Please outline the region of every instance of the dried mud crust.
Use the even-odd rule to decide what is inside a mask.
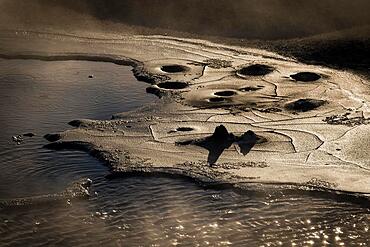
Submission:
[[[106,58],[131,61],[135,77],[150,84],[151,90],[162,98],[157,102],[132,112],[115,114],[112,120],[99,121],[82,119],[70,122],[76,128],[48,136],[51,148],[67,148],[84,150],[106,162],[113,172],[161,172],[186,175],[198,179],[234,184],[258,184],[291,185],[352,193],[370,194],[370,162],[367,156],[370,128],[367,124],[370,95],[367,81],[349,72],[335,70],[320,66],[306,65],[267,51],[221,45],[205,41],[159,36],[124,36],[113,47],[101,40],[96,43],[92,37],[87,40],[82,37],[71,39],[50,34],[44,36],[26,35],[25,40],[18,36],[16,48],[8,43],[11,38],[0,39],[0,53],[6,51],[8,58],[21,52],[39,56],[47,50],[45,57],[55,54],[74,54],[78,51],[82,57],[94,50],[105,51],[100,55]],[[58,44],[63,41],[63,50]],[[316,81],[312,75],[319,75]],[[349,112],[345,117],[338,117]]]

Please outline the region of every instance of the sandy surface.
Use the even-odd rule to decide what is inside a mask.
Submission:
[[[367,80],[354,74],[325,67],[303,64],[293,59],[262,50],[217,44],[208,41],[156,35],[127,35],[99,33],[58,33],[19,31],[3,31],[0,36],[0,55],[7,58],[34,58],[46,60],[62,60],[75,59],[110,62],[133,66],[135,75],[138,79],[151,84],[147,91],[162,97],[157,103],[132,112],[117,114],[109,121],[77,120],[70,123],[77,128],[46,137],[53,142],[49,148],[68,148],[85,150],[105,161],[111,168],[112,172],[160,172],[190,176],[203,181],[227,183],[239,186],[258,186],[262,184],[311,188],[366,194],[370,194],[370,163],[367,158],[368,140],[369,89]]]

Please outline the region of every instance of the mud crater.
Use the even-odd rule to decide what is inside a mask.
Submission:
[[[327,101],[322,100],[312,99],[306,98],[308,99],[300,99],[293,102],[288,103],[285,107],[289,110],[300,112],[305,112],[316,109],[317,108],[327,103]]]
[[[177,90],[184,89],[188,87],[189,86],[188,84],[184,82],[172,81],[166,81],[168,82],[164,82],[157,84],[158,87],[162,89]]]
[[[235,91],[227,90],[223,91],[219,91],[214,93],[214,95],[219,96],[225,97],[229,97],[233,96],[237,94]]]
[[[318,73],[308,72],[301,72],[294,74],[290,76],[290,77],[296,81],[303,82],[311,82],[316,81],[320,79],[321,79],[321,75],[317,74]]]
[[[274,68],[270,66],[261,64],[254,64],[240,69],[237,73],[238,74],[244,76],[261,76],[266,75],[274,71]]]
[[[189,71],[190,69],[189,67],[181,65],[164,65],[160,67],[161,71],[168,73],[180,73]]]

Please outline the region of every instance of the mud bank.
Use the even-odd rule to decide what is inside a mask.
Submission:
[[[336,191],[369,195],[370,191],[370,162],[367,157],[368,143],[369,94],[368,81],[351,73],[318,66],[308,65],[262,50],[222,45],[200,40],[160,36],[126,36],[98,39],[93,36],[80,37],[62,34],[27,32],[9,32],[0,34],[0,53],[2,57],[15,58],[20,56],[41,59],[69,59],[74,57],[95,59],[134,66],[133,72],[137,79],[151,84],[149,91],[161,96],[160,102],[134,111],[114,115],[112,120],[99,121],[82,119],[71,122],[75,128],[49,136],[50,148],[82,149],[106,162],[113,173],[132,172],[158,172],[189,176],[204,181],[232,184],[238,186],[259,186],[264,184],[278,186],[293,186],[298,188]]]

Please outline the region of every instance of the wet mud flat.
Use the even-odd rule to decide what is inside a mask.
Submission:
[[[105,162],[110,169],[110,175],[105,177],[107,170],[92,158],[84,156],[80,160],[72,160],[69,168],[48,169],[42,173],[48,175],[55,170],[64,179],[74,173],[67,170],[78,170],[80,174],[92,178],[91,192],[87,194],[90,184],[81,179],[65,190],[43,196],[31,196],[3,201],[0,205],[0,245],[36,245],[47,244],[81,246],[99,244],[124,246],[192,244],[205,245],[279,245],[352,244],[365,246],[368,242],[369,218],[367,193],[349,192],[339,194],[326,192],[341,190],[333,184],[339,177],[328,178],[329,170],[348,171],[351,178],[362,170],[363,165],[339,163],[334,158],[330,164],[295,164],[296,159],[286,157],[302,152],[309,153],[305,148],[319,143],[318,139],[292,133],[315,132],[321,140],[342,140],[338,130],[350,130],[368,124],[367,116],[339,106],[337,110],[324,111],[335,106],[325,92],[317,93],[329,85],[349,96],[362,96],[343,81],[367,82],[353,74],[297,63],[293,60],[262,51],[214,44],[203,41],[178,39],[167,37],[138,36],[132,37],[118,36],[101,39],[97,36],[81,37],[72,35],[24,32],[1,33],[2,56],[6,58],[39,59],[49,62],[29,61],[42,71],[44,66],[58,68],[60,63],[72,66],[74,71],[81,69],[77,61],[51,62],[55,60],[77,60],[100,61],[133,66],[133,75],[149,84],[137,82],[141,93],[147,98],[144,85],[148,86],[147,91],[160,97],[159,102],[128,112],[115,114],[111,120],[93,120],[106,118],[107,113],[116,112],[121,103],[129,110],[138,106],[127,99],[120,101],[112,90],[120,92],[124,98],[131,94],[129,89],[123,90],[118,85],[104,82],[118,77],[102,79],[105,71],[114,74],[121,69],[114,64],[114,71],[106,63],[86,64],[100,72],[88,69],[82,73],[88,88],[100,80],[107,88],[103,98],[112,99],[112,104],[96,108],[102,113],[88,114],[89,119],[74,119],[63,115],[63,108],[57,110],[62,121],[73,126],[64,132],[55,132],[69,127],[57,124],[49,130],[36,131],[36,137],[23,137],[24,141],[16,147],[22,147],[38,137],[42,145],[48,142],[41,139],[43,133],[50,133],[44,137],[51,141],[47,148],[68,150],[52,152],[59,155],[48,159],[51,167],[61,165],[53,159],[68,159],[69,150],[81,149]],[[81,77],[70,77],[70,71],[58,70],[52,78],[62,76],[67,85],[72,82],[80,85]],[[308,173],[306,178],[296,170],[307,171],[328,167],[324,172]],[[297,68],[284,71],[279,62],[291,65],[296,64]],[[282,153],[286,167],[285,172],[277,158]],[[269,177],[277,177],[272,181],[262,181],[265,170]],[[353,102],[342,100],[339,104],[352,107]],[[135,102],[149,102],[134,94]],[[90,172],[94,165],[103,169],[98,172]],[[279,87],[276,94],[270,80]],[[338,135],[330,135],[332,126]],[[50,95],[54,95],[55,86],[50,88]],[[345,85],[333,86],[337,80]],[[270,161],[264,156],[275,154]],[[194,79],[186,78],[195,71]],[[132,44],[141,45],[133,51]],[[191,56],[181,50],[191,50]],[[239,55],[243,61],[234,62]],[[13,63],[21,60],[3,60]],[[275,165],[278,172],[271,170]],[[87,104],[92,104],[87,96]],[[132,85],[124,82],[122,86]],[[324,131],[321,126],[329,128]]]
[[[131,172],[156,172],[189,176],[205,182],[225,183],[240,187],[276,186],[335,191],[364,195],[370,194],[370,163],[367,156],[368,142],[369,95],[368,81],[352,73],[299,63],[295,60],[262,50],[222,45],[200,40],[175,38],[166,36],[117,36],[106,38],[83,37],[63,34],[9,31],[1,33],[0,41],[2,58],[36,58],[44,60],[73,59],[98,60],[133,66],[133,73],[137,79],[149,83],[147,92],[156,94],[162,99],[155,104],[130,112],[115,114],[112,119],[103,121],[78,119],[69,123],[76,128],[57,133],[51,133],[45,137],[52,142],[47,147],[55,149],[78,149],[86,151],[106,162],[113,174]]]

